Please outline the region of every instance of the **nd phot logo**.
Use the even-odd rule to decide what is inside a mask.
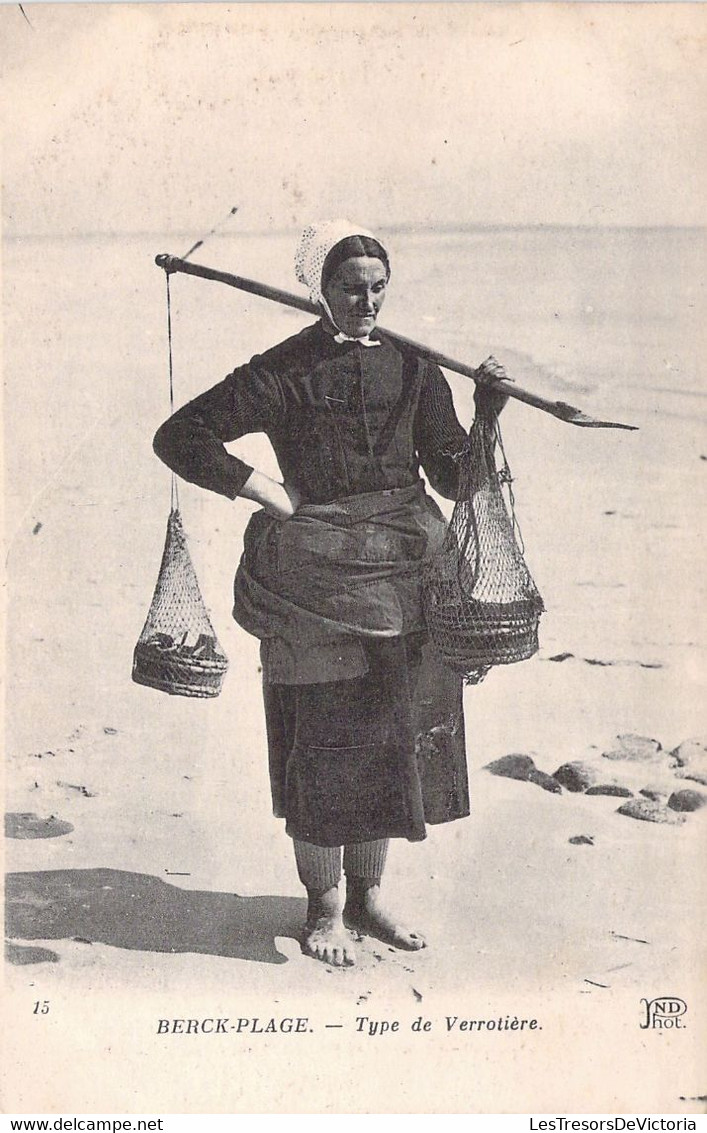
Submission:
[[[664,996],[649,1000],[642,997],[641,1002],[644,1006],[644,1020],[640,1024],[641,1029],[684,1029],[684,1023],[682,1019],[687,1010],[687,1004],[680,998],[672,996]]]

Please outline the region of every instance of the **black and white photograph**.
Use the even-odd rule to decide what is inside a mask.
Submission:
[[[706,490],[707,6],[696,3],[29,3],[0,5],[5,596],[4,1058],[1,1108],[11,1114],[663,1114],[682,1130],[707,1111],[707,996],[704,941],[707,760],[704,523]]]

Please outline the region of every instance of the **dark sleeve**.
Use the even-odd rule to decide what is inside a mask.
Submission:
[[[431,487],[445,498],[456,499],[458,487],[458,466],[452,456],[461,450],[467,441],[467,434],[456,417],[450,388],[442,372],[435,364],[429,362],[424,375],[415,419],[414,434],[415,445],[420,461]]]
[[[225,444],[246,434],[260,431],[268,433],[281,427],[284,416],[284,406],[281,385],[276,375],[268,370],[256,355],[251,362],[237,369],[213,388],[200,395],[173,414],[157,431],[153,443],[154,451],[166,465],[184,479],[233,499],[237,496],[253,471],[252,467],[227,452]]]

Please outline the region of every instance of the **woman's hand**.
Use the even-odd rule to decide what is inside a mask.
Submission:
[[[511,381],[504,368],[494,357],[490,356],[476,369],[476,387],[474,395],[474,399],[477,412],[489,417],[496,416],[501,412],[508,400],[508,396],[499,390],[494,390],[494,385],[500,381]]]
[[[289,519],[295,512],[302,501],[301,495],[294,486],[280,483],[259,472],[254,470],[241,490],[240,495],[245,498],[250,499],[258,503],[272,516],[279,519]]]

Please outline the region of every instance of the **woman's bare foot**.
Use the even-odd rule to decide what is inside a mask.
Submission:
[[[399,924],[394,917],[389,914],[382,905],[379,885],[362,885],[354,880],[349,880],[347,888],[347,898],[343,913],[343,924],[365,935],[372,936],[394,947],[410,951],[416,951],[426,947],[426,941],[422,935]]]
[[[308,910],[302,945],[303,953],[333,966],[350,966],[356,963],[355,950],[352,939],[343,922],[339,898],[338,889],[335,887],[323,892],[308,891]]]

